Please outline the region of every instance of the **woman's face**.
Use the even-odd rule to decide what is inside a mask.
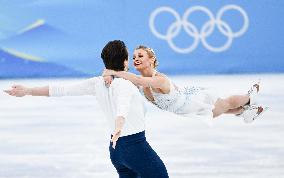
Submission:
[[[134,51],[133,58],[133,64],[136,70],[140,71],[142,70],[150,67],[150,69],[152,65],[153,67],[153,62],[152,58],[149,58],[149,56],[145,50],[141,49],[137,49]]]

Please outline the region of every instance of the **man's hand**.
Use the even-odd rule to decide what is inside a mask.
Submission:
[[[112,146],[115,150],[116,144],[116,143],[118,140],[121,134],[121,129],[116,129],[113,134],[111,141],[113,143]]]
[[[12,96],[21,97],[25,96],[26,95],[30,95],[31,93],[31,89],[20,85],[13,85],[11,89],[7,90],[5,90],[3,91]]]
[[[119,116],[116,120],[115,123],[115,130],[113,134],[111,135],[113,135],[111,141],[113,144],[112,146],[115,150],[116,144],[116,143],[121,135],[122,129],[125,122],[125,121],[124,117]]]

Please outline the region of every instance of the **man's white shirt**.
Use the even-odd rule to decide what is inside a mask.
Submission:
[[[115,130],[115,119],[119,116],[125,117],[125,123],[122,132],[121,136],[125,136],[134,134],[145,130],[145,117],[146,109],[143,97],[140,93],[137,87],[129,81],[121,78],[116,78],[112,81],[111,85],[107,88],[104,81],[103,77],[94,77],[83,81],[73,85],[65,86],[57,86],[53,85],[49,86],[49,96],[53,97],[66,96],[74,96],[91,95],[96,96],[98,103],[102,109],[110,125],[111,133]]]

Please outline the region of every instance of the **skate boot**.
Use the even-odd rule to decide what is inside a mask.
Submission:
[[[239,116],[244,118],[244,122],[246,123],[250,123],[257,119],[258,118],[268,109],[270,108],[266,107],[265,107],[261,105],[246,105],[245,107],[244,105],[244,110]]]
[[[248,92],[248,96],[250,97],[250,102],[249,100],[248,105],[253,105],[257,104],[257,96],[259,92],[260,88],[260,80],[255,84],[254,84]]]

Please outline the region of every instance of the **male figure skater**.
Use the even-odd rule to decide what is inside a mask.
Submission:
[[[26,95],[39,96],[52,96],[50,97],[66,96],[95,95],[107,118],[112,132],[111,141],[109,148],[111,160],[117,171],[120,178],[168,178],[168,174],[165,165],[146,140],[145,133],[145,110],[142,96],[136,86],[133,85],[130,81],[120,78],[115,78],[112,83],[108,88],[105,85],[104,79],[101,77],[94,77],[71,86],[49,86],[30,88],[19,85],[15,85],[10,89],[4,91],[12,96],[22,97]],[[128,69],[128,51],[123,41],[117,40],[109,42],[103,49],[101,55],[106,69],[121,71]]]

